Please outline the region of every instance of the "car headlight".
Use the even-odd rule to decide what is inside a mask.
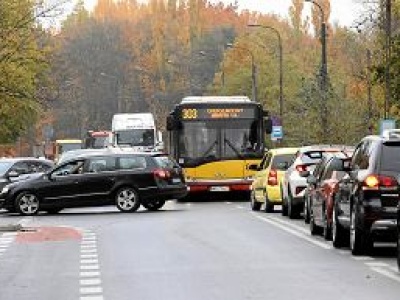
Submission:
[[[1,191],[1,194],[5,194],[9,192],[9,188],[10,189],[8,185],[6,185],[6,187],[5,185]]]

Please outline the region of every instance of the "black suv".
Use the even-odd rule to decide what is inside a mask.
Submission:
[[[356,255],[366,253],[373,249],[373,241],[396,241],[396,212],[399,201],[400,148],[400,135],[393,135],[388,132],[381,136],[367,136],[358,144],[353,155],[347,175],[341,181],[335,198],[332,225],[334,245],[338,247],[343,246],[349,242],[352,254]]]
[[[149,210],[158,210],[164,205],[166,200],[184,197],[187,193],[187,189],[182,171],[178,164],[167,156],[159,153],[120,153],[116,152],[104,154],[84,154],[64,162],[45,174],[39,174],[32,178],[4,186],[0,194],[0,205],[10,211],[14,211],[24,215],[33,215],[42,210],[55,214],[64,208],[71,207],[98,206],[115,204],[121,212],[134,212],[142,205]]]

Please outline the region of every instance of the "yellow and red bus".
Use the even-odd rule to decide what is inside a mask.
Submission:
[[[184,98],[181,103],[177,105],[167,118],[167,129],[169,133],[169,152],[184,169],[190,194],[201,192],[207,192],[250,191],[251,181],[254,171],[248,170],[247,166],[259,162],[263,156],[265,145],[265,134],[271,132],[271,123],[261,104],[251,101],[248,97],[240,96],[212,96],[202,97],[193,96]]]

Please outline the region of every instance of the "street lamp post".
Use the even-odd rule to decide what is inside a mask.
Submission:
[[[307,2],[314,4],[319,9],[321,16],[321,35],[320,39],[321,43],[321,80],[322,100],[323,102],[321,106],[321,124],[322,128],[323,140],[327,140],[326,139],[328,135],[327,104],[328,74],[327,59],[327,44],[326,39],[327,29],[325,15],[324,11],[322,7],[319,3],[314,0],[304,0]]]
[[[224,88],[225,84],[225,72],[224,61],[222,58],[221,62],[222,66],[221,67],[221,85],[222,89]],[[199,51],[199,54],[204,57],[211,56],[216,59],[218,58],[214,55],[211,55],[204,51]]]
[[[252,27],[257,27],[266,29],[271,30],[276,34],[278,39],[279,57],[279,90],[280,88],[279,95],[279,114],[281,122],[282,122],[283,118],[283,52],[282,39],[280,34],[278,30],[273,27],[266,25],[250,24],[247,26]]]
[[[257,78],[256,73],[257,75],[257,70],[253,53],[248,49],[247,48],[235,45],[231,44],[233,43],[228,43],[227,46],[230,47],[237,48],[237,49],[246,51],[250,56],[251,58],[251,66],[252,90],[252,98],[254,102],[257,102]]]

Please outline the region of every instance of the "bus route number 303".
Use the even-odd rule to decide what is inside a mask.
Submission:
[[[197,109],[183,109],[182,112],[182,118],[185,119],[197,119],[198,116]]]

